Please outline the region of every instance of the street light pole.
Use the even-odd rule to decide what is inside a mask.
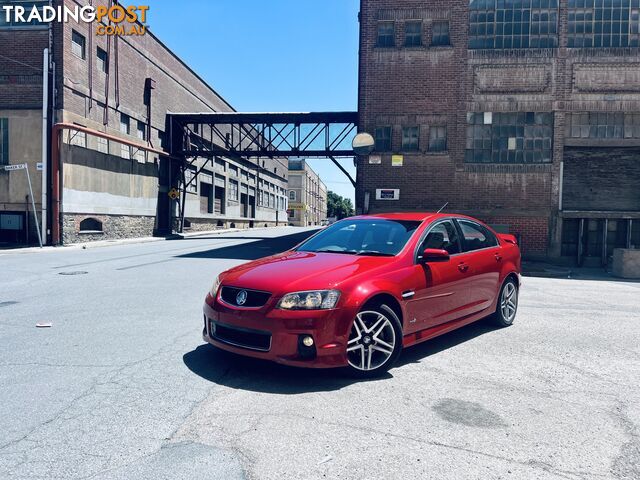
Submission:
[[[29,187],[33,213],[36,225],[38,239],[40,248],[43,248],[43,243],[37,214],[36,209],[30,177],[28,166],[26,169],[25,167]]]

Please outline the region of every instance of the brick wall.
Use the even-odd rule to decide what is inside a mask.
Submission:
[[[22,29],[0,30],[0,109],[40,109],[42,104],[42,73],[43,51],[48,45],[48,29],[39,29]]]
[[[574,157],[565,159],[565,126],[571,112],[592,111],[640,111],[640,79],[635,72],[640,70],[640,55],[637,48],[567,49],[567,3],[561,1],[558,48],[487,50],[468,50],[468,0],[361,0],[359,104],[361,129],[373,134],[376,126],[393,126],[393,152],[382,152],[382,164],[370,164],[366,158],[360,159],[356,202],[359,209],[364,206],[365,192],[369,193],[371,212],[401,210],[435,210],[449,201],[448,210],[465,213],[485,219],[502,218],[512,231],[522,233],[524,246],[532,253],[559,257],[561,238],[560,198],[562,161],[579,162]],[[551,162],[543,164],[465,164],[467,112],[553,112],[554,125]],[[640,174],[630,166],[633,161],[629,155],[618,155],[608,168],[604,165],[598,179],[609,178],[614,167],[631,174],[619,180],[629,192],[640,183]],[[438,154],[428,152],[429,126],[446,125],[448,132],[448,151]],[[404,47],[404,28],[408,20],[423,20],[423,47]],[[451,47],[429,47],[433,22],[449,20]],[[420,149],[414,153],[401,152],[402,126],[420,126]],[[382,48],[376,46],[378,22],[394,22],[396,47]],[[580,178],[572,184],[583,190],[583,198],[592,198],[587,187],[589,173],[578,164],[571,172]],[[375,201],[375,188],[400,189],[400,201]],[[588,149],[612,145],[593,139],[581,146]],[[404,166],[392,167],[392,153],[404,155]],[[624,140],[620,146],[638,145],[638,141]],[[604,188],[599,197],[608,196]],[[603,207],[617,208],[614,203]]]

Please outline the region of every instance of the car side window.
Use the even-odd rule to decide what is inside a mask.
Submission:
[[[421,248],[420,254],[426,249],[437,249],[446,250],[451,255],[460,253],[460,244],[457,231],[453,224],[449,220],[438,224],[431,228],[424,241]]]
[[[470,251],[493,247],[498,245],[497,238],[486,228],[476,223],[466,220],[458,220],[459,225],[464,239],[465,247],[465,251]]]

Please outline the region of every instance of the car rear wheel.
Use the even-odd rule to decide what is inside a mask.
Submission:
[[[501,290],[495,314],[493,319],[495,324],[501,327],[506,327],[512,325],[516,317],[518,305],[518,297],[519,291],[517,283],[513,278],[509,278],[504,284]]]
[[[352,326],[347,347],[348,368],[351,374],[363,378],[375,377],[387,371],[393,364],[399,355],[402,348],[402,331],[398,317],[392,309],[386,305],[382,304],[368,307],[357,314]]]

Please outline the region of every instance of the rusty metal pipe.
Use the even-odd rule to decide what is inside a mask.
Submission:
[[[62,199],[63,182],[60,173],[61,169],[60,148],[60,133],[64,130],[73,130],[86,133],[95,136],[133,147],[151,153],[164,156],[171,156],[168,152],[102,132],[97,130],[70,123],[61,122],[53,125],[52,132],[52,145],[51,149],[52,165],[52,193],[51,197],[52,209],[52,223],[51,227],[52,235],[52,245],[61,245],[62,218],[60,210]]]

